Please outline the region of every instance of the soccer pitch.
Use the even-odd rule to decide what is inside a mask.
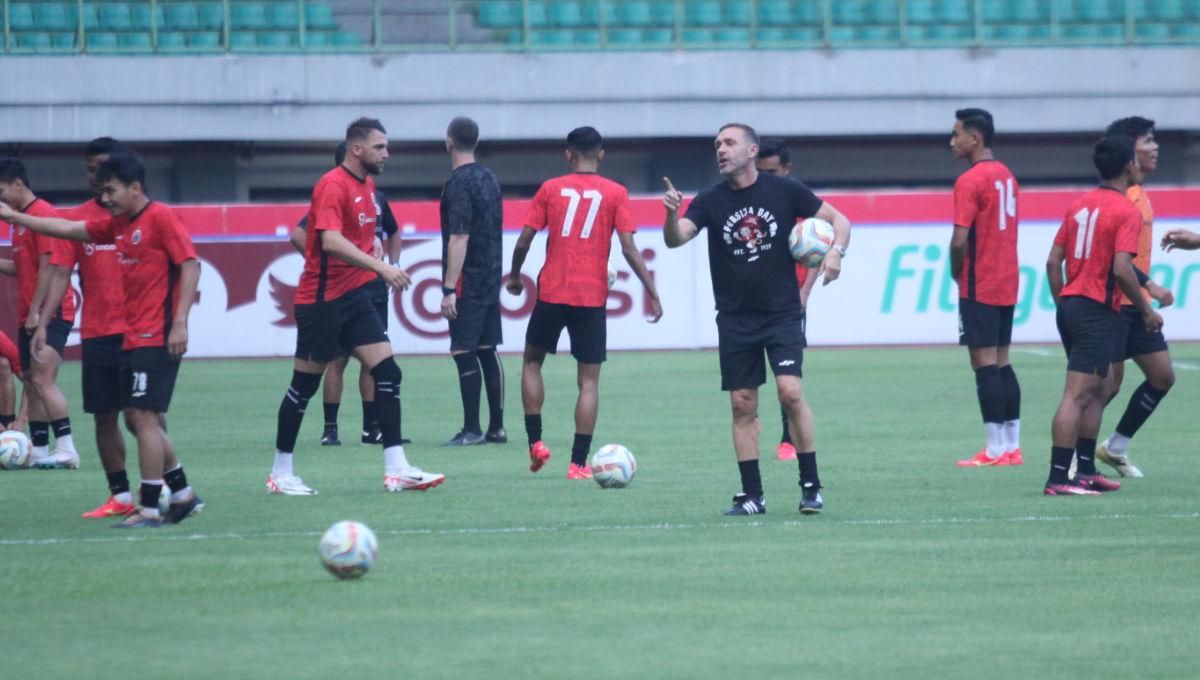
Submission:
[[[518,385],[519,357],[506,357],[508,446],[440,449],[462,419],[450,358],[402,358],[406,447],[414,464],[447,474],[446,485],[425,493],[384,494],[380,449],[357,444],[359,409],[352,366],[341,414],[342,447],[320,448],[320,396],[310,404],[296,456],[296,472],[321,493],[315,497],[268,496],[262,484],[271,464],[276,409],[291,372],[287,361],[192,361],[183,366],[169,419],[170,432],[207,510],[180,525],[131,533],[109,528],[110,521],[79,519],[106,496],[88,419],[79,411],[78,364],[65,365],[62,378],[84,462],[82,470],[0,472],[0,615],[10,630],[0,664],[5,677],[101,678],[150,673],[153,677],[685,678],[1182,677],[1195,675],[1194,639],[1200,620],[1200,523],[1195,408],[1200,392],[1200,344],[1172,347],[1179,371],[1175,388],[1135,440],[1130,454],[1147,474],[1102,497],[1043,498],[1051,418],[1061,392],[1065,361],[1057,346],[1014,347],[1012,358],[1023,388],[1023,468],[955,469],[983,441],[972,376],[963,349],[815,349],[806,354],[806,391],[815,414],[826,510],[816,518],[799,516],[796,466],[773,457],[780,426],[773,390],[763,392],[763,470],[768,514],[754,519],[721,516],[739,485],[731,448],[727,396],[719,391],[716,352],[613,353],[602,372],[600,417],[594,448],[611,441],[627,445],[639,459],[638,476],[624,491],[564,480],[573,428],[574,364],[566,354],[547,360],[545,437],[555,456],[540,474],[529,474]],[[336,582],[321,568],[315,552],[320,532],[341,518],[365,521],[379,536],[380,558],[360,582]],[[1106,436],[1141,375],[1131,364],[1125,388],[1104,422]],[[137,480],[132,438],[128,438],[131,478]]]

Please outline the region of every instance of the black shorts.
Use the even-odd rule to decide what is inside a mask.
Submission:
[[[120,370],[123,336],[118,334],[103,337],[84,339],[82,343],[82,376],[83,408],[86,413],[99,414],[110,412],[121,408],[126,383],[122,381]]]
[[[340,356],[347,356],[356,347],[390,341],[371,297],[371,284],[364,284],[331,301],[295,305],[297,340],[295,357],[304,360],[327,363]]]
[[[63,355],[68,337],[73,327],[73,323],[60,318],[55,318],[48,323],[46,334],[46,346],[51,347],[58,352],[59,356]],[[18,328],[18,346],[19,358],[23,369],[31,374],[34,364],[31,354],[31,344],[32,336],[28,334],[25,328]]]
[[[600,364],[606,361],[606,307],[584,307],[537,300],[527,327],[526,344],[554,355],[562,330],[566,328],[570,340],[571,354],[580,364]]]
[[[462,351],[474,351],[481,347],[495,347],[503,343],[502,336],[500,306],[498,301],[486,304],[460,299],[456,304],[457,318],[449,321],[450,341],[451,352]]]
[[[388,316],[389,290],[387,284],[381,279],[377,279],[370,284],[371,290],[371,297],[372,303],[380,319],[386,334],[388,327]]]
[[[1132,305],[1121,306],[1120,317],[1121,321],[1117,337],[1114,343],[1113,363],[1118,363],[1134,357],[1168,350],[1168,345],[1161,330],[1152,332],[1146,329],[1141,313]]]
[[[124,388],[122,392],[122,406],[161,413],[167,413],[172,396],[180,364],[179,360],[170,357],[165,346],[137,348],[123,351],[120,358],[119,369],[119,379]]]
[[[1068,357],[1068,370],[1088,374],[1097,374],[1101,377],[1107,377],[1114,350],[1114,346],[1120,335],[1121,318],[1112,308],[1085,297],[1070,296],[1060,298],[1056,319],[1060,336]]]
[[[975,348],[982,347],[997,347],[1010,345],[1014,318],[1014,306],[996,306],[964,298],[959,298],[959,345]]]
[[[774,374],[802,377],[803,351],[807,341],[804,336],[805,316],[801,310],[718,312],[717,321],[722,390],[756,388],[766,382],[764,352]]]

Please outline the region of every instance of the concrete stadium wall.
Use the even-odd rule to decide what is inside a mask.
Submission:
[[[127,57],[4,57],[0,62],[0,92],[6,93],[0,123],[6,141],[77,142],[107,134],[130,141],[173,140],[317,141],[331,139],[351,119],[364,113],[383,118],[394,141],[440,140],[451,116],[474,115],[495,139],[548,139],[588,119],[614,138],[707,136],[728,119],[751,120],[756,126],[789,136],[945,133],[947,109],[969,104],[990,108],[1008,133],[1095,131],[1121,112],[1133,110],[1158,120],[1160,130],[1200,129],[1200,51],[1193,48],[1063,48],[1059,49],[958,50],[954,49],[491,54],[445,53],[311,56]]]

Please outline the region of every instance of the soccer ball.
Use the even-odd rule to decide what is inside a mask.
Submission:
[[[628,449],[618,444],[609,444],[602,447],[592,455],[591,466],[594,480],[603,488],[622,488],[631,483],[635,475],[637,467],[636,459]]]
[[[610,264],[607,271],[607,287],[611,290],[617,280],[618,274],[615,268]]]
[[[346,520],[334,524],[323,534],[319,546],[319,555],[322,563],[329,572],[337,578],[343,580],[360,578],[372,567],[378,552],[376,537],[369,527],[357,521]]]
[[[810,269],[819,267],[833,244],[835,237],[835,230],[831,224],[818,218],[808,218],[794,226],[788,240],[790,252],[795,261]]]
[[[14,430],[0,432],[0,469],[23,469],[29,466],[31,455],[31,447],[28,437],[22,432]]]

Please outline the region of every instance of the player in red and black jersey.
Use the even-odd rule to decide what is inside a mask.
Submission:
[[[1051,470],[1043,492],[1047,495],[1089,495],[1119,489],[1120,485],[1097,473],[1092,452],[1078,444],[1084,438],[1094,443],[1099,430],[1105,395],[1105,381],[1111,365],[1115,341],[1121,337],[1120,297],[1116,287],[1137,307],[1147,331],[1159,331],[1163,321],[1141,293],[1132,258],[1137,254],[1141,215],[1124,194],[1139,174],[1133,139],[1123,136],[1108,136],[1096,143],[1092,159],[1101,176],[1102,184],[1071,204],[1057,233],[1047,261],[1048,282],[1057,305],[1059,331],[1068,356],[1066,385],[1052,425]],[[1072,479],[1069,474],[1073,458],[1077,464],[1077,475]]]
[[[542,369],[547,353],[555,353],[562,330],[567,329],[573,355],[577,361],[579,394],[575,411],[575,432],[567,479],[587,479],[593,477],[587,461],[598,413],[600,368],[606,357],[606,304],[608,293],[608,266],[612,235],[617,235],[624,258],[647,291],[652,304],[649,322],[654,324],[663,316],[657,290],[634,240],[635,226],[630,215],[627,189],[596,174],[604,154],[602,135],[592,127],[580,127],[568,133],[565,154],[572,173],[543,182],[531,204],[515,248],[506,289],[515,296],[523,291],[521,269],[535,235],[544,228],[547,232],[546,259],[537,281],[537,300],[527,328],[521,386],[532,471],[536,472],[550,459],[551,451],[543,442],[541,412],[545,397]]]
[[[761,142],[756,162],[758,172],[785,177],[789,176],[792,168],[790,150],[785,140],[778,138],[764,138]],[[819,269],[806,267],[800,263],[796,263],[795,268],[797,280],[800,285],[801,315],[801,324],[806,334],[806,312],[808,299],[817,279]],[[779,461],[795,460],[797,452],[792,442],[788,424],[787,411],[781,407],[782,431],[780,441],[776,448],[776,456]]]
[[[986,446],[970,458],[956,462],[959,467],[1021,465],[1023,461],[1019,443],[1020,388],[1009,359],[1014,309],[1017,299],[1019,271],[1017,252],[1018,228],[1018,183],[1006,166],[992,156],[994,128],[991,114],[982,109],[972,108],[958,110],[949,146],[955,158],[966,160],[972,165],[954,184],[954,231],[950,246],[951,271],[959,287],[959,344],[967,347],[975,379],[978,399],[985,430]]]
[[[27,415],[27,395],[24,389],[18,412],[14,377],[20,378],[22,373],[18,349],[7,334],[0,330],[0,432],[8,429],[24,431]],[[12,261],[0,260],[0,268]]]
[[[126,421],[137,437],[141,477],[139,511],[116,526],[126,528],[158,527],[165,522],[178,523],[203,507],[200,498],[191,488],[162,424],[174,391],[180,360],[187,349],[188,318],[199,280],[199,264],[187,230],[168,206],[150,200],[145,193],[145,169],[141,162],[129,153],[114,153],[97,168],[96,180],[101,189],[101,201],[111,214],[84,221],[35,217],[17,212],[0,203],[0,219],[8,219],[37,232],[76,241],[116,245],[120,265],[124,304],[124,333],[118,378],[125,386],[122,403]],[[159,500],[164,480],[170,488],[170,507],[165,518],[159,515]]]
[[[109,498],[96,509],[83,513],[84,518],[100,518],[133,514],[138,509],[133,501],[126,469],[126,449],[118,418],[124,386],[120,378],[120,364],[125,328],[124,292],[120,265],[115,244],[73,242],[83,300],[81,325],[83,410],[94,416],[96,444],[110,494]],[[90,141],[84,151],[86,176],[95,198],[73,208],[59,209],[59,215],[68,220],[90,221],[108,218],[111,214],[101,201],[97,173],[100,165],[115,153],[127,153],[123,145],[108,136]],[[50,296],[56,296],[69,287],[72,267],[51,265]],[[37,333],[45,333],[47,319],[44,313]]]
[[[56,383],[64,349],[74,321],[75,303],[73,292],[47,299],[50,265],[69,265],[73,251],[69,242],[39,234],[14,224],[12,230],[13,259],[18,286],[18,346],[21,362],[25,369],[25,386],[29,390],[28,399],[33,466],[45,469],[74,469],[79,467],[80,459],[74,447],[67,400]],[[0,158],[0,200],[33,216],[52,217],[57,214],[53,206],[32,192],[24,164],[16,158]],[[34,353],[31,342],[43,309],[43,303],[49,317],[48,349]],[[57,443],[52,454],[49,449],[49,434],[52,428]]]
[[[404,289],[411,283],[407,273],[372,256],[376,227],[381,209],[377,202],[373,176],[380,173],[388,157],[386,130],[377,119],[361,118],[348,125],[345,140],[348,151],[343,164],[325,174],[314,187],[307,222],[304,269],[295,296],[297,339],[293,376],[279,408],[274,466],[265,483],[270,494],[311,495],[317,493],[293,473],[293,454],[303,415],[310,398],[315,394],[327,364],[343,353],[352,354],[366,366],[375,381],[375,400],[385,460],[384,486],[387,491],[424,490],[442,483],[444,475],[423,472],[408,462],[400,438],[399,388],[402,374],[394,359],[391,345],[373,302],[372,287],[378,275],[391,287]]]

